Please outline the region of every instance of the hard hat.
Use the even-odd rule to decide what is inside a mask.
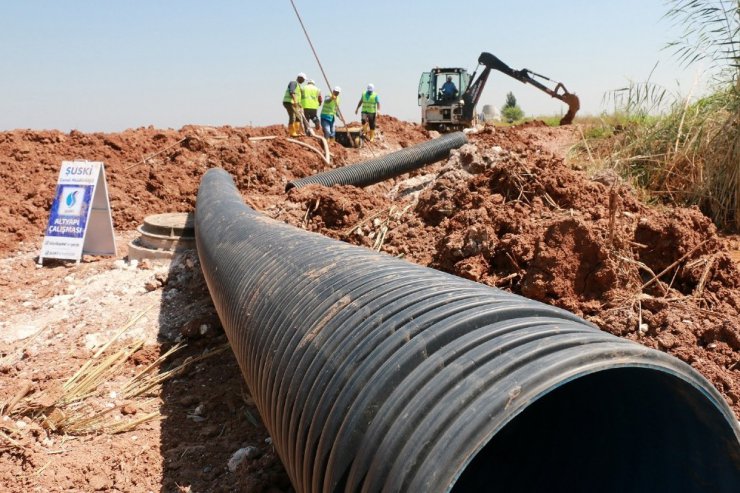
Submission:
[[[311,79],[309,81],[308,79],[308,84],[315,84],[315,81]]]
[[[335,92],[339,93],[341,92],[341,88],[339,86],[335,86],[333,90]]]
[[[367,91],[369,92],[373,92],[374,90],[374,84],[370,83],[367,86]]]
[[[301,78],[306,79],[306,74],[302,72],[298,73],[298,74],[296,78]]]

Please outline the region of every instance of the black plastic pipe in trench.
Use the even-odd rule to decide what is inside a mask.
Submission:
[[[290,181],[286,186],[286,191],[295,188],[299,188],[312,184],[318,184],[326,186],[341,185],[354,185],[360,187],[368,186],[400,175],[447,158],[451,150],[458,148],[467,143],[467,138],[463,132],[456,132],[373,159],[334,169],[303,178]]]
[[[245,206],[228,173],[215,168],[204,175],[198,194],[195,221],[197,246],[207,284],[249,389],[297,492],[400,492],[561,491],[576,492],[675,491],[740,492],[740,428],[731,410],[711,384],[689,366],[668,355],[604,333],[572,313],[276,222]]]

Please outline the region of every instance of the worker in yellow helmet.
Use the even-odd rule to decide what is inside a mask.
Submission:
[[[320,124],[317,112],[323,100],[320,89],[315,84],[314,80],[308,80],[306,84],[302,89],[302,95],[301,104],[305,118],[309,122],[313,122],[314,126],[317,131],[320,127]]]
[[[367,89],[362,95],[355,111],[355,115],[362,106],[361,120],[363,125],[363,132],[367,135],[370,142],[374,141],[374,136],[376,125],[376,117],[380,110],[380,104],[378,96],[374,91],[374,86],[371,82],[367,87]]]
[[[336,115],[338,114],[339,106],[339,97],[341,90],[340,86],[336,86],[331,94],[323,101],[323,105],[321,113],[321,125],[324,135],[324,137],[331,141],[335,139],[336,127]]]
[[[289,117],[288,130],[291,137],[299,136],[301,124],[301,111],[302,89],[301,85],[306,79],[306,75],[301,72],[297,76],[295,81],[290,81],[284,95],[283,101],[283,105],[288,113]]]

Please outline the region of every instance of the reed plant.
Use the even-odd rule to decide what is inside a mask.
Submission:
[[[645,189],[657,200],[684,205],[698,205],[721,229],[740,232],[740,1],[672,0],[667,16],[685,27],[682,39],[669,45],[679,59],[687,64],[701,61],[712,73],[710,94],[697,99],[669,91],[651,82],[632,83],[607,95],[617,111],[598,125],[592,125],[583,133],[588,137],[590,148],[604,165],[612,168],[634,184]]]

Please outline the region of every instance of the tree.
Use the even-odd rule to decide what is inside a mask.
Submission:
[[[506,100],[505,107],[512,107],[512,108],[517,106],[517,101],[514,95],[513,96],[513,92],[509,92],[506,96]]]
[[[518,105],[515,97],[511,91],[506,96],[506,101],[504,105],[501,110],[501,114],[503,119],[508,122],[511,123],[522,119],[524,115],[523,111]]]

